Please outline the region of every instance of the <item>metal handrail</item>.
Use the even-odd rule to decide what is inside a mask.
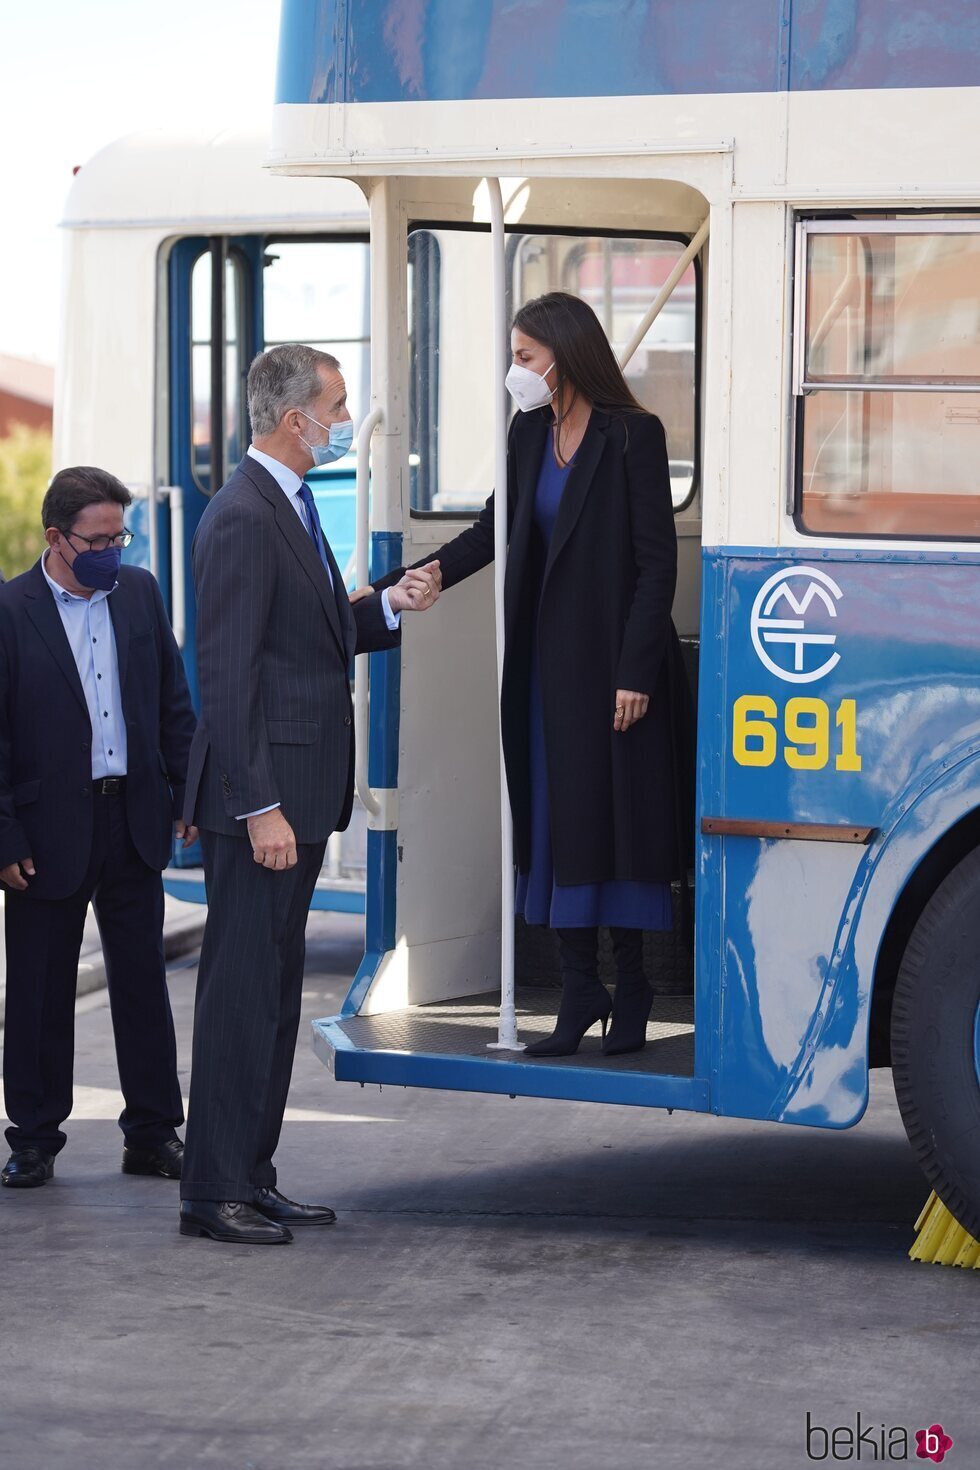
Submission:
[[[357,586],[366,586],[369,581],[370,528],[369,467],[371,437],[383,418],[382,409],[374,408],[360,426],[357,438],[355,529],[355,561]],[[354,699],[355,761],[355,787],[358,797],[368,813],[376,818],[381,812],[381,801],[370,787],[368,777],[369,700],[368,671],[366,665],[355,678]]]
[[[508,541],[507,410],[505,379],[509,360],[506,279],[506,249],[502,195],[499,178],[487,178],[491,220],[492,286],[495,403],[494,436],[495,461],[494,570],[498,700],[502,691],[505,644],[504,589]],[[504,758],[501,727],[499,742],[501,865],[501,995],[497,1041],[488,1045],[494,1049],[517,1051],[524,1049],[517,1037],[515,993],[514,882],[513,827]]]
[[[160,500],[166,499],[169,503],[170,527],[170,564],[171,624],[178,647],[183,650],[186,641],[187,623],[185,560],[184,537],[184,490],[179,484],[155,486],[149,502],[149,512],[154,521]],[[159,578],[159,547],[156,537],[151,537],[151,570]]]
[[[710,215],[703,222],[685,250],[676,263],[651,306],[637,327],[620,357],[619,364],[621,369],[625,369],[648,331],[670,297],[682,276],[701,249],[708,237],[710,220]]]

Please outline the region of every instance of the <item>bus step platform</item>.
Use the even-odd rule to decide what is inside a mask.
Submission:
[[[314,1023],[314,1048],[338,1079],[540,1096],[560,1096],[616,1102],[633,1102],[701,1110],[707,1104],[707,1085],[694,1077],[694,1004],[691,996],[656,996],[647,1032],[647,1046],[642,1051],[612,1058],[602,1055],[599,1025],[587,1034],[576,1054],[565,1057],[525,1057],[524,1053],[487,1049],[497,1039],[499,995],[498,991],[374,1014],[332,1017]],[[519,985],[516,994],[518,1038],[525,1043],[552,1031],[559,997],[556,987]]]

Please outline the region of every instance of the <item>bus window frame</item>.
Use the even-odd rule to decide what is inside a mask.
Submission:
[[[194,347],[211,347],[212,340],[210,330],[207,339],[196,339],[193,330],[193,286],[194,274],[202,260],[211,258],[210,244],[206,244],[190,263],[188,273],[188,322],[187,353],[189,422],[188,426],[189,464],[194,487],[208,499],[221,487],[205,488],[198,473],[194,452],[194,400],[195,392]],[[254,286],[250,275],[248,258],[240,246],[228,243],[225,260],[232,265],[238,287],[239,306],[236,315],[236,336],[233,341],[237,344],[241,363],[247,349],[248,324],[251,320],[254,307]],[[238,374],[241,385],[238,408],[237,434],[241,444],[250,439],[250,425],[245,388],[246,369]],[[212,420],[210,367],[208,380],[209,426],[208,450],[210,467],[214,464],[210,426]],[[228,348],[226,315],[226,340],[222,345],[222,355]],[[209,469],[209,481],[215,477]],[[227,380],[225,376],[225,389],[227,394]]]
[[[339,233],[319,232],[299,234],[280,233],[273,235],[261,235],[263,256],[277,244],[359,244],[370,247],[370,235],[362,230],[349,233]],[[332,344],[340,346],[350,345],[360,347],[366,339],[370,351],[370,329],[367,338],[329,338]],[[266,349],[270,341],[265,332],[265,315],[263,310],[263,321],[262,350]],[[283,345],[288,342],[296,342],[295,338],[274,340],[271,345]],[[309,345],[316,347],[316,339],[309,339]],[[370,278],[369,274],[368,299],[370,304]],[[367,265],[370,273],[370,253]],[[328,339],[320,339],[322,343]]]
[[[701,258],[692,261],[695,274],[694,366],[693,381],[694,407],[694,457],[691,486],[683,502],[672,509],[675,519],[696,503],[701,490],[702,454],[703,275]],[[677,232],[609,228],[584,230],[567,226],[538,226],[522,222],[518,225],[505,224],[505,237],[511,237],[507,254],[509,294],[513,253],[511,248],[520,237],[538,235],[572,238],[584,241],[591,239],[661,240],[676,243],[686,250],[694,236]],[[406,241],[415,230],[490,234],[490,225],[472,221],[443,221],[427,219],[410,219],[407,224]],[[470,521],[481,509],[437,511],[419,510],[409,506],[410,520],[442,522]]]
[[[942,211],[941,217],[927,211],[913,215],[890,215],[878,209],[865,215],[854,213],[826,215],[796,214],[794,224],[792,312],[791,415],[793,437],[792,454],[793,479],[790,505],[793,523],[800,535],[812,540],[876,541],[980,543],[980,535],[873,530],[847,531],[814,530],[807,526],[804,517],[803,490],[804,412],[807,396],[819,391],[862,394],[870,392],[917,393],[937,392],[975,394],[980,400],[980,382],[954,378],[913,378],[811,379],[805,375],[808,326],[807,303],[807,241],[812,235],[912,235],[965,234],[980,235],[980,214],[974,209]]]
[[[370,235],[362,229],[350,232],[268,233],[260,231],[248,234],[248,239],[256,242],[263,256],[274,244],[299,243],[355,243],[370,247]],[[264,298],[264,290],[257,291],[249,267],[249,258],[239,245],[228,244],[227,259],[234,262],[242,284],[239,332],[243,333],[254,320],[256,298]],[[193,334],[193,274],[202,258],[209,256],[209,247],[206,243],[189,264],[188,272],[189,308],[189,327],[186,358],[190,420],[188,427],[188,442],[193,448],[193,402],[194,384],[193,351],[195,346],[210,346],[210,334],[206,340],[197,340]],[[246,384],[249,363],[242,362],[239,434],[240,440],[246,444],[251,442],[251,423],[248,411]],[[194,465],[192,447],[191,458],[191,473],[195,489],[209,498],[214,492],[204,488]],[[263,310],[260,335],[255,344],[256,353],[265,350],[267,343]],[[239,337],[243,358],[246,348],[246,337]],[[353,345],[360,345],[360,339],[351,339]],[[187,237],[176,237],[176,243]]]

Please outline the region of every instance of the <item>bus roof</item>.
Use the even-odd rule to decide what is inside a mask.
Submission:
[[[924,7],[920,0],[839,0],[816,6],[812,0],[649,0],[626,6],[619,0],[568,0],[561,4],[527,0],[420,0],[408,7],[403,0],[282,0],[277,102],[303,104],[451,101],[475,99],[642,96],[969,86],[980,85],[980,11],[975,0],[943,0],[942,6]]]
[[[361,189],[344,179],[294,179],[274,176],[261,166],[267,143],[267,123],[218,130],[158,128],[126,135],[95,154],[77,173],[67,198],[63,225],[68,228],[138,228],[180,226],[182,233],[195,224],[203,230],[230,225],[303,225],[306,229],[328,224],[332,232],[345,225],[363,231],[367,222],[367,206]]]

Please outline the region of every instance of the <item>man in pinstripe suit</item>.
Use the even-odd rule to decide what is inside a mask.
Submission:
[[[332,1209],[292,1202],[279,1192],[273,1159],[283,1118],[300,1015],[306,918],[328,837],[349,822],[353,797],[353,732],[348,670],[353,655],[397,646],[399,613],[433,605],[441,586],[436,564],[407,574],[400,584],[351,605],[303,474],[341,455],[352,443],[345,387],[336,359],[302,345],[284,345],[260,354],[249,369],[248,397],[254,440],[245,458],[202,515],[191,551],[197,599],[197,647],[202,709],[189,760],[186,814],[200,828],[209,908],[199,970],[180,1212],[180,1233],[247,1244],[287,1243],[292,1225],[332,1223]]]

